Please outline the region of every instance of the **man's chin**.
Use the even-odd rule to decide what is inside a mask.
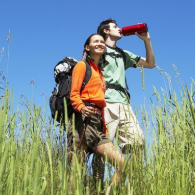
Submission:
[[[121,36],[116,38],[118,39],[116,40],[119,40],[123,37]]]

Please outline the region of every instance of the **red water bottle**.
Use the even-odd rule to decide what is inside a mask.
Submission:
[[[147,24],[145,23],[140,23],[140,24],[124,27],[122,28],[120,33],[125,36],[132,35],[136,34],[135,33],[135,32],[140,33],[147,32],[148,30]]]

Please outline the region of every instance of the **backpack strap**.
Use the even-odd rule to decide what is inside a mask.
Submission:
[[[125,53],[122,49],[117,47],[117,48],[120,52],[123,58],[124,64],[124,69],[126,65],[126,57]],[[129,90],[128,83],[127,85],[126,75],[125,78],[125,82],[127,90]]]
[[[114,89],[120,91],[126,95],[128,99],[129,102],[130,99],[130,93],[126,90],[128,89],[124,88],[120,85],[108,83],[106,81],[106,88]]]
[[[125,53],[121,48],[117,47],[117,48],[120,52],[122,56],[124,62],[124,66],[126,66],[126,57]]]
[[[90,79],[92,74],[91,68],[88,62],[86,61],[84,61],[86,65],[86,70],[85,77],[82,84],[81,90],[83,90],[83,89]]]

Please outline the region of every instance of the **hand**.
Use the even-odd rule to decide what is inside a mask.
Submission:
[[[138,37],[144,41],[150,41],[150,36],[148,32],[140,33],[135,32],[135,33]]]
[[[85,106],[81,109],[81,113],[86,117],[90,117],[90,116],[95,114],[94,108],[90,106]]]

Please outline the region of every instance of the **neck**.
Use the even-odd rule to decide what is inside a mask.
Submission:
[[[107,37],[105,42],[106,44],[107,45],[111,47],[116,48],[116,42],[118,42],[110,37]]]
[[[101,56],[91,56],[94,61],[94,63],[97,67],[98,66],[100,59]]]

